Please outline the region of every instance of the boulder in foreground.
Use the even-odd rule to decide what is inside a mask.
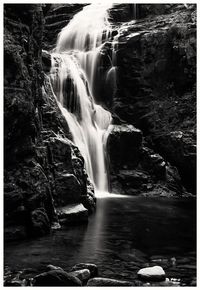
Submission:
[[[82,284],[80,280],[72,275],[62,270],[50,270],[52,271],[45,272],[34,277],[33,286],[82,286]]]
[[[140,278],[141,280],[152,281],[164,281],[165,279],[165,272],[162,267],[158,266],[152,266],[154,267],[149,267],[140,269],[137,273],[139,279]]]

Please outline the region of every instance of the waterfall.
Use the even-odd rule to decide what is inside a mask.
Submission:
[[[84,7],[80,12],[76,14],[66,27],[63,28],[58,36],[56,47],[52,53],[51,81],[54,92],[57,98],[60,109],[67,122],[73,138],[74,143],[76,144],[84,158],[87,172],[97,191],[108,192],[108,186],[105,150],[107,136],[106,132],[112,120],[110,112],[109,112],[96,102],[95,97],[96,86],[100,77],[98,69],[98,64],[101,57],[101,49],[103,44],[108,40],[111,35],[111,28],[108,19],[108,9],[112,7],[112,4],[91,4]]]

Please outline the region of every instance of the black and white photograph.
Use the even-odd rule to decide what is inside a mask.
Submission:
[[[3,209],[3,269],[2,286],[7,287],[73,287],[197,287],[197,141],[197,108],[196,104],[197,86],[197,4],[193,2],[183,3],[154,2],[93,1],[89,4],[80,1],[18,2],[8,1],[2,3],[3,31],[3,105]]]

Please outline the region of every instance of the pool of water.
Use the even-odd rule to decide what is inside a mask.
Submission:
[[[132,281],[136,279],[136,274],[139,269],[147,266],[159,265],[163,267],[168,278],[180,281],[181,285],[190,285],[191,281],[194,281],[196,274],[196,207],[195,200],[187,199],[172,199],[132,197],[117,197],[113,196],[108,198],[104,197],[97,200],[97,210],[89,219],[89,224],[76,226],[57,231],[48,236],[42,237],[37,239],[18,242],[6,243],[4,253],[4,264],[14,270],[20,270],[24,268],[36,268],[38,272],[44,270],[47,264],[53,264],[64,268],[68,270],[77,263],[84,262],[90,262],[98,265],[101,276]]]

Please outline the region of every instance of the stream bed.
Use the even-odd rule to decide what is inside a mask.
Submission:
[[[89,219],[88,224],[68,227],[67,229],[57,230],[50,235],[32,240],[17,242],[5,243],[4,260],[5,266],[15,271],[30,268],[35,269],[36,273],[45,270],[46,265],[51,264],[62,267],[68,270],[77,263],[95,263],[98,267],[100,276],[130,281],[134,281],[137,276],[137,271],[142,268],[155,265],[159,265],[163,267],[169,280],[181,286],[191,285],[195,286],[196,274],[196,204],[195,199],[171,199],[118,196],[120,197],[111,196],[97,199],[97,210]]]

